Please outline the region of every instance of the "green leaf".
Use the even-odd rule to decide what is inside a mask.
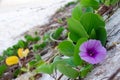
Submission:
[[[25,38],[27,42],[36,42],[40,40],[40,37],[39,36],[33,37],[30,35],[25,35],[24,38]]]
[[[120,1],[120,0],[110,0],[110,4],[113,5]]]
[[[14,49],[10,47],[8,49],[3,52],[3,56],[10,56],[18,54],[16,53],[18,52]]]
[[[35,51],[42,49],[46,47],[46,42],[44,42],[40,44],[34,44],[33,49]]]
[[[77,6],[73,9],[72,13],[72,17],[75,19],[79,21],[82,14],[82,12],[80,4],[76,5]]]
[[[107,37],[107,33],[105,28],[99,28],[95,30],[97,36],[96,37],[97,40],[100,40],[103,46],[105,45]]]
[[[111,2],[110,4],[110,0],[106,0],[104,4],[107,6],[110,6]]]
[[[33,41],[37,42],[38,41],[41,39],[40,36],[35,36],[37,37],[33,38]]]
[[[29,71],[26,67],[22,67],[21,70],[22,71],[24,72],[28,72]]]
[[[68,6],[73,5],[77,3],[78,1],[79,0],[75,1],[72,1],[66,4],[65,7],[70,7]]]
[[[62,64],[66,64],[70,66],[75,67],[77,65],[74,64],[73,57],[68,58],[64,59],[63,60],[60,56],[56,56],[53,61],[53,62],[55,69],[57,65]]]
[[[75,47],[74,52],[74,63],[77,65],[82,65],[82,61],[83,62],[80,57],[79,55],[80,51],[79,49],[81,44],[86,41],[87,41],[87,38],[82,38],[80,39],[79,39]]]
[[[80,73],[80,77],[82,78],[86,77],[89,72],[93,69],[93,65],[89,64],[89,65],[84,66],[86,67],[81,68]]]
[[[90,39],[96,39],[96,35],[97,37],[95,30],[96,29],[92,29],[90,36]]]
[[[55,39],[61,38],[60,37],[64,29],[63,27],[59,27],[53,34],[52,37]]]
[[[13,73],[15,79],[22,71],[20,69],[16,69]]]
[[[43,42],[38,46],[43,49],[44,48],[47,46],[47,42]]]
[[[37,61],[33,60],[29,62],[28,63],[29,67],[34,67]]]
[[[36,62],[35,65],[37,67],[38,67],[44,64],[46,62],[42,60],[40,60]]]
[[[18,44],[16,44],[12,46],[14,49],[18,50],[20,48]]]
[[[77,35],[71,32],[68,33],[68,38],[71,42],[72,39],[73,42],[77,42],[78,41],[80,37]]]
[[[6,70],[7,70],[7,66],[5,65],[0,65],[0,75],[1,77]]]
[[[70,78],[73,78],[74,79],[79,76],[79,72],[74,69],[71,67],[63,64],[59,64],[58,66],[57,64],[57,69],[63,74]]]
[[[50,33],[45,33],[43,36],[43,41],[45,42],[49,42],[50,40]]]
[[[95,9],[98,9],[99,7],[99,3],[95,0],[81,0],[80,3],[83,7],[91,7]]]
[[[83,26],[89,35],[90,35],[93,28],[104,27],[105,27],[105,23],[99,15],[92,13],[86,13],[81,16],[81,20],[80,21]]]
[[[62,53],[64,55],[69,56],[73,56],[74,52],[74,46],[72,42],[66,40],[66,41],[61,42],[58,46],[58,48],[61,54]]]
[[[53,64],[45,64],[47,63],[40,65],[42,66],[37,67],[36,71],[39,73],[43,73],[52,74],[53,72]]]
[[[71,58],[63,59],[63,60],[65,63],[72,67],[75,67],[76,66],[73,60],[73,57],[69,57]]]
[[[0,56],[0,62],[4,60],[4,57],[2,56]]]
[[[36,35],[38,35],[38,32],[36,31],[33,33]]]
[[[57,65],[60,64],[66,64],[60,56],[56,56],[53,61],[53,62],[55,69]]]
[[[87,8],[82,8],[84,9],[84,13],[90,12],[93,13],[94,11],[95,10],[91,7],[85,7]]]
[[[120,1],[120,0],[108,0],[104,1],[104,4],[107,6],[114,5],[118,2]]]
[[[27,43],[25,41],[21,40],[19,40],[17,44],[19,47],[19,48],[23,48],[27,47]]]
[[[40,44],[34,44],[33,46],[33,50],[36,51],[40,49]]]
[[[77,36],[79,37],[77,38],[85,37],[89,38],[88,37],[87,33],[84,28],[79,21],[78,21],[73,18],[70,18],[66,21],[68,21],[68,27],[70,31],[70,33],[72,33]]]
[[[41,56],[39,54],[35,54],[35,57],[36,61],[42,60]]]
[[[56,56],[53,61],[54,62],[61,61],[61,57],[60,56]]]
[[[106,0],[99,0],[103,3],[105,3]]]
[[[101,3],[102,0],[95,0],[100,3]]]
[[[33,37],[30,35],[26,35],[23,37],[27,40],[26,41],[30,42],[28,41],[33,41]]]

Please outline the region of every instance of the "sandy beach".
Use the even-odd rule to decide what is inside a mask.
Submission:
[[[33,4],[37,4],[35,3],[40,4],[42,4],[40,3],[45,4],[50,4],[47,2],[53,2],[55,0],[1,0],[1,5],[0,6],[3,7],[8,7],[15,6],[15,7],[20,5]]]

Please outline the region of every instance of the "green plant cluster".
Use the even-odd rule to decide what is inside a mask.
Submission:
[[[25,64],[27,66],[24,66],[24,64],[21,66],[22,65],[18,65],[18,69],[14,70],[13,72],[13,76],[14,78],[21,74],[21,73],[25,72],[29,72],[32,68],[36,68],[36,67],[41,65],[42,64],[46,62],[43,60],[42,61],[41,54],[37,54],[46,48],[51,42],[53,42],[50,38],[50,33],[52,32],[46,32],[41,39],[39,35],[38,37],[38,33],[36,31],[34,37],[30,35],[26,35],[24,36],[24,40],[19,40],[17,44],[16,44],[11,47],[10,47],[3,51],[2,55],[0,57],[0,70],[1,68],[0,73],[0,79],[5,72],[6,74],[7,69],[9,72],[9,68],[13,66],[7,66],[5,62],[5,60],[7,57],[15,55],[18,56],[18,49],[21,48],[26,49],[27,47],[30,51],[30,53],[35,53],[31,55],[33,55],[33,59],[28,62],[26,63],[28,64]],[[60,38],[62,33],[64,29],[65,28],[61,27],[57,29],[53,32],[52,36],[54,39],[58,39]]]
[[[40,50],[41,51],[44,50],[48,45],[55,41],[59,39],[60,39],[62,33],[65,29],[62,27],[60,27],[51,34],[51,32],[49,32],[45,33],[43,37],[41,38],[37,35],[37,31],[35,34],[35,37],[34,37],[30,35],[25,35],[24,40],[19,40],[18,43],[9,48],[2,53],[4,54],[0,56],[0,77],[8,70],[10,66],[8,66],[4,63],[6,58],[10,56],[16,55],[17,57],[17,52],[19,48],[23,48],[26,49],[26,48],[30,49],[30,53],[34,53],[34,58],[28,62],[27,63],[25,66],[18,66],[21,68],[19,68],[14,71],[13,70],[14,76],[15,78],[23,72],[33,72],[37,74],[42,73],[46,73],[51,75],[58,70],[60,72],[64,75],[70,78],[74,79],[79,77],[82,78],[86,77],[87,74],[92,70],[94,66],[90,64],[87,63],[80,58],[79,53],[79,48],[82,43],[90,39],[93,39],[100,40],[102,44],[103,45],[105,46],[107,35],[105,27],[105,22],[102,17],[98,14],[96,14],[96,12],[100,6],[104,4],[105,5],[109,6],[114,4],[118,2],[120,0],[80,0],[76,6],[74,8],[72,12],[72,16],[71,17],[67,19],[68,28],[68,32],[67,39],[59,43],[57,47],[58,51],[59,52],[55,53],[53,57],[46,61],[42,59],[40,54],[38,54]],[[52,36],[52,40],[51,38]]]
[[[40,37],[36,35],[37,36],[33,37],[31,35],[27,35],[23,38],[25,38],[25,40],[19,40],[17,44],[16,44],[11,47],[10,47],[3,51],[2,55],[0,57],[0,70],[1,68],[0,72],[0,76],[2,76],[2,75],[9,67],[4,63],[6,58],[10,56],[17,55],[17,52],[19,48],[24,48],[24,49],[29,47],[31,43],[36,42],[38,42],[40,39]]]
[[[58,49],[62,55],[67,56],[67,58],[63,59],[61,59],[59,58],[62,63],[58,63],[58,65],[56,65],[57,69],[63,74],[71,78],[76,78],[80,76],[82,78],[83,78],[92,70],[93,66],[93,65],[87,63],[82,60],[81,59],[79,55],[79,48],[82,43],[90,39],[95,39],[100,40],[103,45],[105,45],[106,41],[106,35],[105,23],[103,19],[100,15],[95,13],[96,10],[100,7],[100,3],[98,1],[94,0],[81,0],[75,7],[72,12],[72,16],[71,17],[67,19],[69,33],[68,34],[68,38],[69,39],[65,40],[58,45]],[[65,61],[67,60],[68,62]]]
[[[58,49],[60,53],[60,55],[57,55],[54,59],[52,63],[46,64],[48,70],[47,70],[43,67],[46,65],[41,66],[37,68],[38,72],[42,72],[46,73],[51,74],[56,70],[57,70],[68,77],[74,79],[79,77],[83,78],[92,70],[94,66],[85,62],[82,60],[81,59],[79,55],[79,48],[82,43],[90,39],[93,39],[100,40],[103,46],[105,46],[106,41],[107,37],[107,33],[105,27],[105,22],[103,18],[98,14],[96,14],[96,12],[100,7],[102,5],[110,6],[115,4],[119,1],[117,0],[80,0],[80,4],[79,2],[75,7],[72,12],[72,16],[71,17],[67,19],[69,33],[68,31],[68,39],[63,41],[58,45]],[[66,58],[62,57],[64,56],[68,57]]]
[[[87,63],[82,60],[81,59],[79,55],[79,48],[81,44],[89,39],[95,39],[100,40],[103,45],[105,45],[106,41],[106,34],[105,23],[103,19],[99,14],[95,14],[95,11],[100,7],[101,3],[99,1],[93,0],[80,0],[80,4],[79,2],[75,7],[72,12],[72,16],[71,17],[67,19],[68,27],[68,36],[67,40],[62,41],[58,46],[59,54],[55,57],[51,63],[46,63],[41,66],[40,66],[36,69],[39,73],[40,72],[51,74],[55,71],[57,70],[62,73],[62,74],[68,76],[66,77],[72,78],[74,79],[79,77],[83,78],[93,69],[93,65]],[[64,58],[65,55],[68,58]]]
[[[99,0],[107,6],[114,5],[118,2],[120,1],[120,0]]]

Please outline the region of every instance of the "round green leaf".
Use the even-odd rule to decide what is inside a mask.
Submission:
[[[93,65],[89,64],[87,65],[86,66],[81,68],[80,73],[80,77],[84,78],[85,77],[86,77],[89,72],[93,69]]]
[[[105,23],[102,18],[102,17],[99,16],[99,15],[92,13],[86,13],[82,15],[80,21],[83,26],[89,35],[90,35],[93,28],[96,28],[94,29],[101,27],[105,27]]]
[[[7,66],[5,65],[0,65],[0,75],[1,77],[6,70],[7,70]]]
[[[45,64],[47,63],[43,64],[38,67],[37,66],[36,72],[40,73],[44,73],[51,74],[53,73],[53,65],[51,64]]]
[[[63,64],[59,64],[58,66],[57,64],[57,69],[63,74],[70,78],[75,78],[79,76],[79,72],[71,67]]]
[[[68,21],[68,27],[70,31],[70,34],[71,32],[73,36],[73,34],[78,36],[78,39],[82,37],[87,37],[88,38],[89,37],[86,31],[82,25],[79,21],[74,19],[75,18],[69,18]]]
[[[91,7],[95,9],[98,9],[99,7],[99,3],[95,0],[81,0],[80,2],[83,7]]]
[[[100,40],[103,46],[105,45],[107,38],[107,33],[105,28],[99,28],[95,30],[97,36],[96,37],[97,40]]]
[[[72,13],[72,17],[79,21],[82,14],[82,12],[80,4],[76,5],[77,6],[73,9]]]
[[[87,38],[82,38],[80,39],[79,39],[75,47],[74,52],[74,63],[77,65],[82,65],[82,61],[83,62],[80,57],[79,54],[80,50],[79,52],[80,45],[84,42],[87,41]]]
[[[76,34],[71,32],[72,33],[68,33],[68,38],[74,42],[77,42],[79,39],[80,38],[79,35]]]
[[[64,55],[69,56],[73,56],[74,52],[74,46],[72,42],[66,40],[66,41],[61,42],[58,46],[58,48],[61,54],[62,53]]]

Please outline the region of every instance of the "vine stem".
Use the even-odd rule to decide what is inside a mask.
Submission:
[[[52,36],[54,32],[54,31],[50,33],[50,38],[51,40],[59,43],[60,42],[62,42],[62,40],[57,40],[52,37]]]
[[[46,59],[47,63],[49,63],[60,53],[58,52],[55,54],[47,60]]]
[[[61,79],[63,76],[63,74],[61,74],[58,78],[57,80],[61,80]]]

